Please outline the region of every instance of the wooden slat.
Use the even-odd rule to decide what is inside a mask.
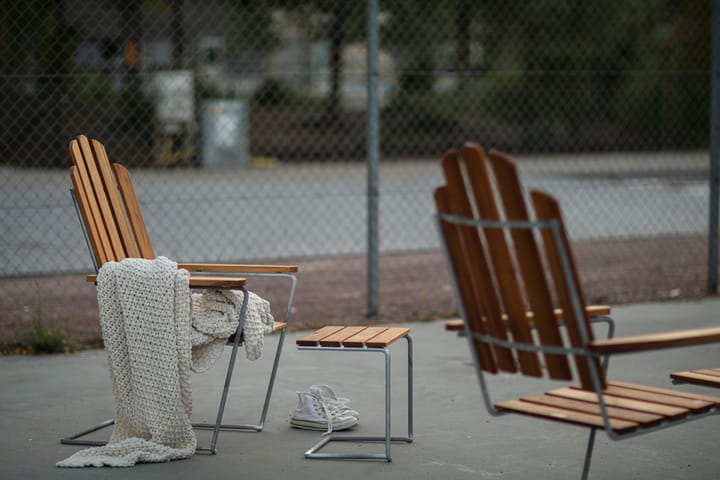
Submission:
[[[689,413],[688,409],[643,401],[619,397],[608,395],[604,395],[605,405],[630,409],[648,413],[661,415],[670,418],[682,417]],[[548,391],[547,394],[560,397],[597,403],[597,393],[580,389],[564,388]]]
[[[709,328],[703,328],[661,333],[622,337],[595,341],[590,345],[590,349],[595,352],[602,354],[608,353],[612,354],[619,353],[639,352],[649,350],[689,346],[720,342],[720,327],[711,327]]]
[[[240,287],[245,285],[246,279],[242,277],[218,276],[191,276],[189,280],[189,285],[191,288],[198,287],[196,288],[215,287]]]
[[[343,345],[347,347],[363,347],[368,340],[378,335],[387,330],[387,327],[368,327],[352,336],[347,338],[343,341]]]
[[[113,170],[108,159],[107,154],[103,145],[98,141],[92,138],[91,145],[94,159],[97,165],[114,219],[114,221],[124,248],[125,255],[129,257],[139,257],[139,252],[136,244],[134,235],[132,234],[122,199],[118,190],[117,181]]]
[[[337,347],[343,345],[344,341],[365,329],[367,327],[357,326],[350,326],[342,329],[332,334],[321,339],[318,343],[322,346],[330,346]]]
[[[113,167],[118,182],[118,186],[121,193],[130,224],[141,256],[146,259],[152,259],[156,258],[144,221],[130,177],[129,171],[122,165],[115,163]]]
[[[702,372],[703,371],[686,371],[682,372],[675,372],[670,374],[670,377],[677,381],[712,387],[720,387],[720,377],[714,374],[710,375]]]
[[[75,195],[85,228],[97,265],[101,265],[107,261],[109,257],[105,250],[105,246],[101,240],[99,231],[96,227],[92,209],[90,207],[77,167],[73,166],[71,169],[71,178]]]
[[[451,269],[456,280],[455,284],[458,290],[464,316],[468,320],[471,330],[484,335],[489,334],[485,313],[487,309],[481,304],[482,300],[473,285],[473,280],[470,273],[469,260],[465,254],[458,226],[441,220],[440,229],[446,247]],[[493,374],[499,372],[494,352],[502,352],[477,339],[471,339],[474,351],[482,369]],[[451,212],[447,185],[435,189],[434,198],[438,213],[447,214]],[[505,358],[503,368],[511,368],[515,365],[511,355]]]
[[[603,418],[599,415],[595,415],[562,408],[540,405],[519,400],[510,400],[495,405],[500,409],[520,413],[551,420],[589,427],[603,427]],[[625,432],[638,428],[637,423],[624,420],[614,419],[610,419],[611,428],[615,431],[620,432]]]
[[[366,346],[370,348],[383,348],[388,346],[397,340],[404,337],[409,334],[411,328],[396,327],[388,328],[388,329],[365,342]]]
[[[255,273],[293,273],[298,272],[298,265],[271,265],[249,264],[217,264],[195,263],[182,263],[177,266],[192,271],[232,272]]]
[[[534,315],[535,324],[541,343],[546,346],[561,346],[563,342],[553,312],[553,305],[543,266],[540,257],[540,253],[531,230],[512,229],[511,234],[515,252],[530,308]],[[529,216],[517,170],[513,162],[497,152],[490,152],[488,159],[492,166],[499,192],[504,206],[505,216],[508,220],[527,221]],[[572,375],[566,356],[545,354],[546,363],[550,377],[556,379],[571,379]],[[490,187],[484,158],[479,158],[475,161],[468,163],[468,170],[477,169],[478,175],[471,174],[471,179],[474,180],[484,174],[486,180],[478,186],[480,196],[484,195],[482,190]],[[469,147],[465,152],[477,154],[477,148]],[[504,267],[508,270],[514,270],[511,264]],[[518,317],[518,322],[525,319]]]
[[[73,181],[78,199],[81,205],[81,210],[87,213],[90,221],[85,224],[89,234],[97,239],[97,251],[103,253],[104,257],[96,259],[99,266],[109,260],[114,260],[115,256],[102,216],[88,172],[78,140],[77,139],[70,142],[69,147],[71,157],[74,163],[75,169],[72,173]]]
[[[653,392],[623,387],[616,385],[608,385],[604,390],[604,394],[624,398],[648,402],[656,404],[667,405],[681,408],[685,408],[697,412],[707,410],[713,406],[713,402],[709,402],[697,399],[679,397],[662,392]]]
[[[542,231],[542,237],[547,259],[559,301],[565,313],[565,324],[570,342],[574,346],[578,348],[585,348],[580,329],[583,322],[590,343],[593,339],[592,331],[587,316],[578,319],[573,306],[573,300],[569,289],[571,285],[577,295],[577,300],[583,308],[586,303],[567,235],[558,202],[552,197],[541,191],[531,190],[530,194],[537,218],[544,221],[554,221],[559,224],[561,245],[566,254],[572,278],[566,278],[565,272],[562,267],[561,254],[555,238],[550,230],[546,229]],[[581,383],[587,391],[593,388],[592,378],[590,373],[591,361],[594,362],[594,369],[602,376],[599,360],[589,360],[585,357],[575,356],[575,361]],[[605,380],[603,375],[600,379],[604,386]]]
[[[274,322],[273,330],[272,333],[285,329],[287,327],[287,323],[281,322]],[[227,343],[229,344],[233,344],[235,340],[235,334],[232,334],[228,339]],[[241,343],[244,339],[244,336],[241,332]]]
[[[312,333],[302,337],[296,340],[296,344],[300,346],[317,346],[319,341],[323,338],[332,334],[344,328],[343,326],[326,326]]]
[[[109,242],[111,248],[114,255],[112,260],[119,261],[127,257],[109,202],[99,170],[94,158],[94,154],[91,147],[88,139],[84,136],[78,136],[78,142],[88,177],[94,193],[94,199],[97,205]],[[89,201],[93,201],[92,196]]]
[[[464,321],[461,319],[458,319],[454,320],[450,320],[446,322],[445,323],[445,329],[449,331],[459,331],[464,329]]]
[[[509,327],[515,341],[533,344],[534,342],[530,329],[524,317],[525,313],[525,303],[516,279],[511,255],[503,231],[494,229],[484,229],[483,233],[486,240],[490,260],[494,270],[498,291],[498,296],[504,309],[504,313],[500,318],[508,323],[495,328]],[[480,148],[476,146],[465,145],[461,150],[461,156],[468,174],[476,206],[482,219],[499,220],[499,214],[485,166],[484,154]],[[521,371],[526,374],[541,377],[542,371],[537,353],[520,350],[516,352]],[[452,170],[447,169],[446,176],[450,174],[458,178],[456,182],[462,182],[459,165],[453,164],[448,165]],[[468,200],[467,211],[471,206]],[[493,318],[496,323],[500,319]]]
[[[601,415],[601,410],[598,404],[582,401],[547,395],[524,396],[521,400],[532,403],[578,411],[595,415]],[[664,417],[660,415],[647,413],[616,407],[607,407],[607,413],[610,418],[629,421],[646,426],[658,423],[663,420]]]
[[[720,397],[710,396],[675,390],[657,388],[648,386],[616,381],[609,381],[607,386],[615,386],[639,390],[647,392],[662,393],[662,394],[674,396],[682,398],[694,399],[714,403],[720,407]]]
[[[502,310],[496,293],[493,279],[479,235],[478,229],[470,226],[458,226],[461,245],[465,255],[467,275],[470,287],[475,296],[474,300],[478,305],[478,311],[483,315],[477,318],[468,316],[467,320],[472,330],[478,330],[484,320],[487,326],[485,330],[494,337],[503,340],[509,339],[506,330],[501,321]],[[446,182],[449,213],[471,219],[473,218],[472,208],[460,167],[459,161],[455,152],[450,152],[441,159],[442,169]],[[537,355],[533,352],[517,351],[519,365],[525,374],[540,376],[541,371]],[[517,369],[513,355],[509,349],[493,346],[498,369],[514,373]]]

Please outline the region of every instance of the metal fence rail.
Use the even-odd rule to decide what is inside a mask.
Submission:
[[[100,2],[73,0],[4,0],[0,20],[0,330],[0,343],[12,343],[33,318],[63,324],[91,338],[95,291],[78,276],[91,266],[70,199],[66,143],[79,132],[103,140],[112,160],[130,167],[156,252],[183,261],[260,261],[287,259],[301,264],[297,319],[300,325],[346,320],[372,313],[390,321],[451,315],[455,307],[449,288],[431,289],[427,282],[448,285],[432,220],[432,189],[441,182],[438,160],[445,151],[469,140],[506,151],[519,160],[526,184],[552,191],[563,203],[589,297],[594,301],[623,302],[704,295],[709,254],[717,243],[708,244],[709,204],[711,2],[668,2],[660,0],[561,2],[442,1],[397,0],[375,2],[176,0]],[[248,206],[240,217],[238,205]]]

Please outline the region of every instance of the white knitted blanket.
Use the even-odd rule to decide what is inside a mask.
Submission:
[[[162,462],[190,457],[194,454],[197,442],[190,420],[192,401],[190,370],[201,371],[207,369],[219,356],[228,337],[237,329],[243,293],[235,291],[208,291],[203,294],[190,294],[188,271],[177,268],[177,263],[160,256],[155,260],[131,259],[103,264],[98,276],[98,301],[102,331],[116,405],[115,426],[109,442],[106,446],[85,449],[56,464],[61,467],[105,466],[128,467],[140,462]],[[257,358],[262,350],[262,334],[273,329],[268,302],[250,293],[244,331],[247,356]]]

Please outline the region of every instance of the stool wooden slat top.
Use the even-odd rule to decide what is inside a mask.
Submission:
[[[297,346],[311,346],[326,347],[385,348],[397,340],[409,334],[410,329],[403,327],[373,327],[351,326],[325,326],[314,332],[296,340]]]

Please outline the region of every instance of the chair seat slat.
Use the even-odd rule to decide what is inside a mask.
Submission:
[[[603,426],[603,420],[601,416],[558,407],[541,405],[520,400],[510,400],[496,404],[496,407],[502,410],[525,414],[550,420],[597,428]],[[638,427],[638,423],[617,419],[610,419],[611,428],[618,432],[625,432],[634,430]]]
[[[668,418],[675,418],[682,417],[688,414],[690,410],[687,408],[683,408],[633,399],[618,397],[605,394],[604,399],[606,405],[619,407],[649,413],[662,415]],[[561,397],[597,403],[598,396],[596,392],[570,388],[562,388],[547,392],[547,394]]]

